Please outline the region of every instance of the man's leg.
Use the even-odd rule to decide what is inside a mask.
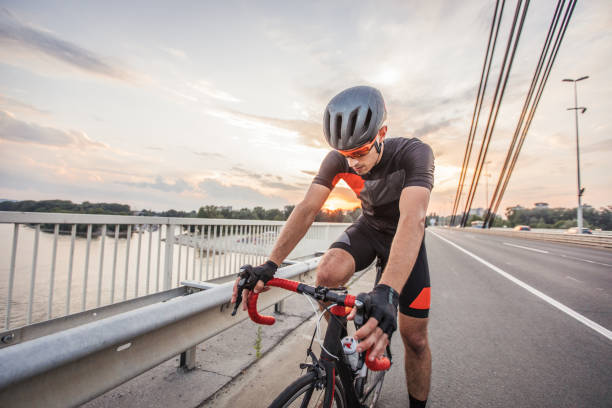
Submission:
[[[355,271],[355,261],[352,255],[344,249],[338,248],[331,248],[326,252],[318,266],[316,277],[316,284],[329,287],[337,287],[346,284]]]
[[[410,395],[417,400],[422,401],[426,401],[429,393],[431,376],[431,353],[429,348],[427,332],[428,318],[417,318],[408,316],[399,312],[399,327],[405,350],[405,370],[407,387]]]

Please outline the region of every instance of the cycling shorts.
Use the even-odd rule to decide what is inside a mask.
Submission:
[[[363,270],[370,265],[376,257],[381,261],[383,270],[388,261],[393,235],[381,232],[369,226],[363,220],[359,220],[346,229],[329,248],[340,248],[350,253],[355,261],[355,271]],[[409,277],[400,294],[399,303],[400,312],[411,317],[422,318],[428,318],[430,306],[430,280],[424,238],[421,243],[417,258]]]

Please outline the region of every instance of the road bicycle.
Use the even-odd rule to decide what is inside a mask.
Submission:
[[[355,352],[357,341],[347,335],[347,316],[353,307],[358,310],[353,321],[357,330],[368,320],[369,298],[348,294],[345,288],[329,288],[321,286],[316,287],[292,280],[273,278],[268,282],[267,286],[278,287],[311,297],[321,304],[331,302],[331,306],[324,306],[324,310],[319,317],[316,328],[307,351],[311,363],[300,364],[300,368],[307,373],[297,379],[278,395],[269,408],[292,407],[316,407],[331,408],[374,407],[380,395],[385,374],[391,364],[391,352],[388,346],[384,357],[369,361],[369,350],[359,353]],[[274,324],[275,320],[273,316],[262,316],[257,311],[258,294],[252,292],[248,300],[248,314],[255,323],[267,325]],[[311,350],[318,330],[320,319],[326,312],[330,317],[319,357]],[[238,296],[234,311],[236,311],[241,300],[241,293],[247,278],[242,278],[238,284]]]

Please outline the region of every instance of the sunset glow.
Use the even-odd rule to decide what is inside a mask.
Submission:
[[[360,206],[359,202],[355,197],[355,201],[348,201],[345,199],[338,197],[334,197],[332,192],[332,194],[324,204],[323,209],[330,211],[334,211],[339,209],[342,210],[352,210]]]

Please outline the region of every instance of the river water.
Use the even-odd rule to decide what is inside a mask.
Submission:
[[[87,238],[77,237],[74,243],[74,256],[70,267],[71,235],[58,235],[54,276],[52,275],[54,233],[40,233],[34,278],[32,272],[35,237],[35,229],[21,224],[19,231],[12,296],[9,327],[14,328],[27,324],[30,314],[32,323],[66,315],[156,292],[162,289],[165,252],[165,241],[160,242],[160,232],[165,238],[165,229],[131,234],[128,253],[128,240],[124,238],[105,237],[101,266],[101,237],[92,238],[87,262]],[[198,250],[185,246],[174,245],[172,287],[177,287],[180,280],[210,280],[227,273],[235,273],[242,263],[258,263],[258,256],[253,254],[226,251],[224,256],[210,251],[207,259],[205,248],[201,259]],[[7,329],[6,318],[8,308],[10,265],[14,226],[10,224],[0,224],[0,327]],[[32,281],[34,283],[31,311],[29,305]],[[228,237],[233,243],[237,237]]]

